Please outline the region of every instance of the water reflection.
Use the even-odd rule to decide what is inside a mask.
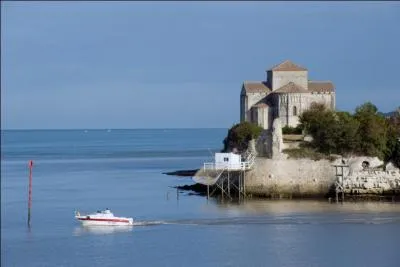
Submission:
[[[219,202],[216,206],[218,209],[222,209],[229,213],[236,214],[246,212],[244,213],[261,214],[272,214],[279,215],[303,213],[332,213],[330,212],[339,213],[380,213],[385,212],[396,213],[400,213],[400,203],[392,202],[356,202],[334,203],[330,203],[326,201],[304,200],[299,201],[283,200],[248,200],[241,203],[228,203],[230,202],[223,203]]]
[[[97,226],[93,225],[91,226],[84,226],[76,227],[74,230],[74,235],[76,236],[80,236],[86,234],[102,235],[119,233],[124,232],[130,232],[133,230],[133,226]]]

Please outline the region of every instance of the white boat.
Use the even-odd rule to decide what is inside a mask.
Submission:
[[[112,226],[120,226],[133,225],[133,218],[119,217],[114,216],[114,214],[108,209],[107,209],[103,211],[98,211],[95,213],[91,214],[81,215],[77,210],[75,213],[75,218],[82,223],[82,225],[86,226],[91,225]]]

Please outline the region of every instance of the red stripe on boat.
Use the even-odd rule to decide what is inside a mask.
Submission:
[[[86,221],[84,220],[91,221],[102,221],[117,222],[129,222],[129,220],[119,219],[108,219],[92,218],[78,218],[78,220],[81,220]]]

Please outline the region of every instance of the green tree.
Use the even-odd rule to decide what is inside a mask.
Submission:
[[[302,130],[301,125],[300,125],[296,127],[291,127],[287,125],[283,127],[282,128],[282,134],[293,134],[298,135],[302,134]]]
[[[250,140],[258,138],[261,133],[263,129],[257,125],[252,123],[246,122],[242,122],[235,125],[230,129],[228,131],[228,136],[224,139],[223,144],[224,142],[224,147],[223,151],[226,152],[233,150],[235,148],[240,152],[244,152],[248,148],[248,144]]]
[[[337,134],[335,142],[336,142],[337,151],[336,152],[340,154],[345,154],[352,153],[356,151],[359,143],[359,138],[358,131],[360,124],[350,113],[346,112],[336,112],[337,118],[338,118],[337,123],[339,124],[335,127],[338,133]]]
[[[358,128],[359,142],[358,148],[359,152],[365,155],[376,156],[383,159],[385,154],[387,142],[387,132],[388,128],[384,117],[378,114],[378,108],[370,102],[368,102],[356,108],[356,111],[354,116],[356,120],[360,123],[360,127]]]
[[[389,161],[393,162],[396,166],[400,168],[400,113],[396,113],[396,114],[387,120],[388,126],[387,141],[385,153],[385,161]]]
[[[300,121],[307,133],[312,135],[313,139],[312,145],[319,151],[325,153],[337,153],[344,154],[356,151],[359,141],[358,135],[359,122],[347,112],[336,112],[326,109],[322,104],[314,104],[305,112],[300,117]]]
[[[312,135],[313,139],[312,146],[322,153],[336,153],[343,154],[354,153],[372,156],[376,156],[386,161],[391,161],[400,167],[400,113],[398,113],[387,120],[378,111],[377,107],[370,102],[367,102],[362,105],[357,107],[354,116],[347,112],[336,112],[326,109],[322,104],[314,104],[300,116],[300,123],[306,133]]]
[[[312,145],[321,152],[325,153],[329,153],[336,152],[337,148],[336,141],[338,133],[338,125],[336,121],[336,117],[334,112],[326,109],[324,105],[318,104],[312,104],[309,110],[305,111],[300,115],[300,119],[301,127],[309,134],[313,137]]]

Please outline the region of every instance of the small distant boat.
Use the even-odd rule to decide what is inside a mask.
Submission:
[[[91,225],[112,226],[120,226],[133,225],[133,218],[119,217],[114,216],[114,214],[108,209],[103,210],[105,211],[98,211],[95,213],[90,214],[82,215],[77,210],[75,213],[75,218],[82,223],[82,225],[86,226]]]

